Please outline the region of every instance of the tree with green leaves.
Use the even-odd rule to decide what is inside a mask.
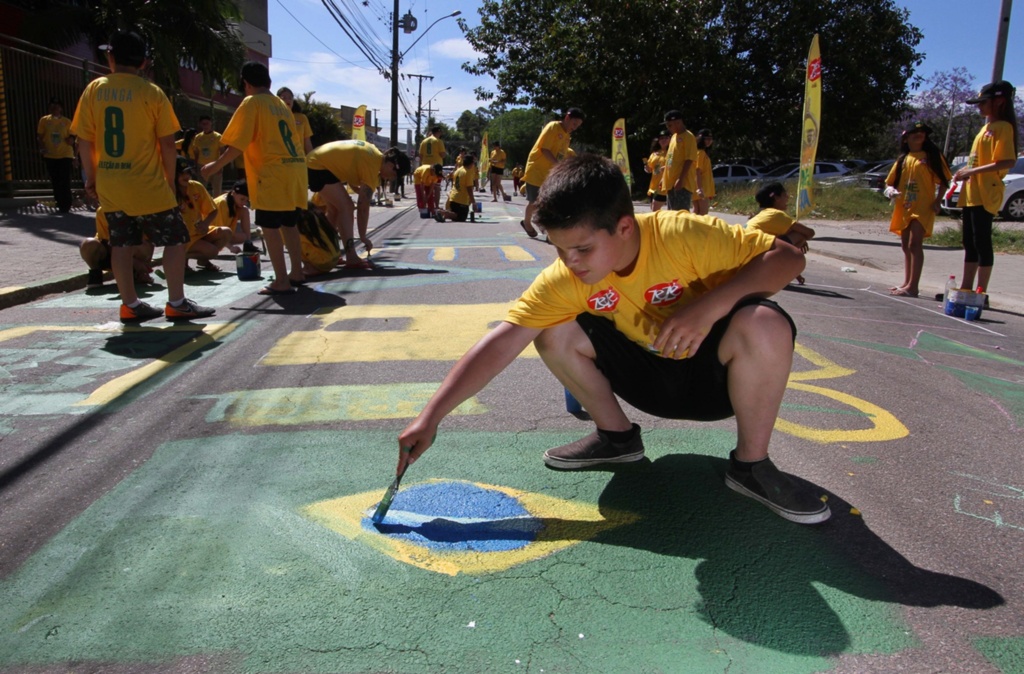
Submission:
[[[907,84],[922,56],[916,49],[922,34],[909,23],[909,13],[890,0],[572,0],[482,0],[479,26],[472,28],[461,22],[469,43],[483,56],[463,67],[470,73],[491,75],[498,85],[494,91],[478,90],[478,94],[499,104],[532,105],[553,113],[575,104],[587,113],[587,122],[577,133],[581,140],[603,148],[615,118],[625,117],[631,137],[645,139],[653,138],[667,109],[681,109],[689,128],[713,127],[719,156],[730,154],[782,157],[798,155],[802,99],[808,46],[815,32],[820,36],[823,66],[823,127],[818,156],[848,156],[872,141],[874,131],[900,116],[907,104]]]
[[[312,97],[315,92],[307,92],[302,95],[301,107],[309,121],[312,134],[312,143],[314,147],[330,142],[348,139],[348,135],[343,130],[329,103],[313,100]]]
[[[204,91],[210,93],[215,89],[238,85],[237,79],[246,51],[235,26],[242,18],[238,3],[233,0],[148,0],[144,2],[121,0],[41,0],[33,4],[36,11],[29,15],[25,28],[27,39],[41,45],[57,49],[65,48],[79,41],[84,36],[94,48],[107,42],[110,35],[118,30],[134,30],[140,33],[149,44],[153,81],[172,92],[179,88],[179,66],[184,65],[201,73]]]

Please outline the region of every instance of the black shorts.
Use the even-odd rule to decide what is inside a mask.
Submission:
[[[451,209],[455,216],[453,220],[460,222],[464,222],[468,219],[469,211],[469,206],[451,201],[450,205]]]
[[[711,421],[727,418],[734,414],[727,386],[727,369],[718,359],[718,348],[733,315],[744,306],[767,305],[782,314],[790,324],[795,342],[796,328],[791,317],[772,300],[749,298],[738,303],[727,316],[717,321],[692,358],[676,360],[660,356],[645,349],[617,330],[611,320],[587,313],[580,314],[576,319],[594,346],[597,366],[608,379],[614,392],[631,405],[649,414],[663,418]]]
[[[106,212],[110,238],[110,246],[115,247],[126,247],[140,245],[145,238],[157,246],[172,246],[190,243],[190,235],[187,227],[184,223],[179,207],[160,212],[138,216],[130,216],[121,211]]]
[[[311,192],[317,193],[321,191],[325,186],[341,182],[340,179],[328,170],[307,168],[309,188]]]
[[[274,211],[255,209],[255,224],[266,229],[278,229],[282,227],[293,227],[297,226],[303,209],[296,209],[289,211]]]
[[[658,193],[654,194],[652,198],[654,202],[658,202],[663,203],[667,201],[667,196],[663,194],[656,194]]]
[[[504,168],[500,168],[492,166],[489,171],[490,174],[495,174],[501,176],[503,176],[504,172]]]

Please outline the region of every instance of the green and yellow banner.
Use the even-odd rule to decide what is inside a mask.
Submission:
[[[489,156],[488,133],[486,130],[482,137],[481,147],[480,151],[479,172],[481,176],[481,181],[485,180],[489,171]]]
[[[613,160],[622,172],[628,185],[632,188],[632,178],[629,164],[626,137],[625,122],[624,118],[620,118],[613,124],[611,154]]]
[[[814,207],[814,192],[813,181],[816,153],[820,131],[821,97],[822,72],[818,38],[816,33],[812,40],[807,63],[801,137],[801,154],[796,215],[799,220],[801,213],[809,213]]]

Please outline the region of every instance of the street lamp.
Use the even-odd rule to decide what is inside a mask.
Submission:
[[[438,95],[453,88],[449,86],[437,92],[437,93],[428,100],[428,112],[427,121],[429,124],[431,113],[431,103]],[[417,113],[417,119],[419,125],[419,116],[422,111],[422,106]]]
[[[392,147],[398,144],[398,66],[405,54],[435,25],[444,19],[456,17],[461,14],[461,10],[457,10],[434,21],[409,47],[405,52],[399,52],[398,35],[399,21],[399,0],[394,0],[394,6],[392,26],[393,30],[393,41],[391,71],[391,123],[390,130]]]

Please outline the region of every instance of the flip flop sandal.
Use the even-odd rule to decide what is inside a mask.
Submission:
[[[527,226],[524,220],[521,220],[519,224],[526,234],[531,238],[537,238],[538,234],[536,231],[531,231]]]
[[[275,289],[270,286],[265,286],[258,291],[259,295],[269,296],[288,295],[296,294],[299,290],[294,287],[287,290],[281,290]]]

